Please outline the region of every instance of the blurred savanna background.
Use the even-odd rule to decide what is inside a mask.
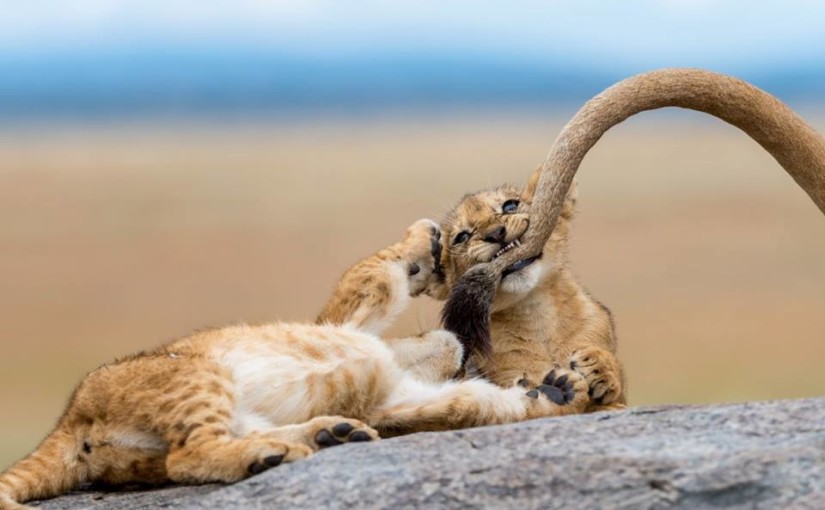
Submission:
[[[555,135],[583,101],[619,79],[656,67],[695,66],[735,74],[779,96],[821,130],[825,130],[825,5],[809,0],[747,3],[721,0],[640,0],[620,2],[403,2],[306,0],[212,2],[107,0],[36,0],[5,4],[0,24],[0,469],[33,448],[56,420],[76,381],[101,363],[210,325],[276,320],[307,321],[318,311],[341,272],[356,260],[400,238],[406,226],[421,217],[438,218],[465,193],[505,182],[522,183],[545,155]],[[574,268],[592,292],[614,311],[633,404],[703,403],[825,395],[825,217],[763,149],[733,128],[693,112],[671,111],[640,115],[609,133],[587,157],[579,175],[580,198],[572,245]],[[407,333],[437,326],[438,304],[421,298],[392,331]]]

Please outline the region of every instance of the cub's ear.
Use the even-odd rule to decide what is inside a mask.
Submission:
[[[574,180],[571,184],[567,194],[561,214],[561,219],[570,219],[574,216],[576,203],[578,195],[577,182]],[[521,197],[523,202],[532,203],[537,187],[542,168],[540,164],[532,173],[525,188],[522,192]]]
[[[522,192],[521,197],[522,201],[528,203],[532,203],[533,198],[536,190],[542,167],[539,165],[532,173],[530,177],[526,186]]]

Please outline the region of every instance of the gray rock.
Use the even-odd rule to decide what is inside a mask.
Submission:
[[[320,452],[308,461],[282,466],[237,484],[226,486],[175,487],[153,491],[108,493],[80,492],[42,503],[48,509],[105,508],[132,509],[167,508],[325,508],[336,509],[371,508],[636,508],[825,508],[825,398],[703,407],[670,406],[542,420],[453,432],[418,434],[374,443],[345,445]]]

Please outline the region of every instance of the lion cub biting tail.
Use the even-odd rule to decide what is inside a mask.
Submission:
[[[443,430],[581,412],[588,401],[586,382],[576,371],[560,370],[541,376],[541,383],[530,387],[523,381],[505,389],[482,380],[448,381],[460,368],[463,347],[450,332],[436,330],[415,338],[382,340],[378,335],[414,296],[440,284],[438,229],[435,223],[422,219],[408,229],[406,239],[367,258],[345,273],[317,325],[274,323],[257,326],[242,325],[200,332],[152,351],[125,358],[89,373],[76,389],[56,427],[34,452],[0,475],[0,510],[24,508],[20,502],[54,496],[92,481],[107,484],[233,482],[281,464],[305,458],[321,448],[421,430]]]
[[[489,331],[477,331],[488,324],[473,314],[485,300],[477,295],[478,290],[471,282],[464,288],[454,285],[474,265],[490,261],[518,246],[530,223],[530,208],[540,173],[537,169],[523,190],[508,185],[465,196],[448,214],[441,224],[444,248],[441,260],[445,278],[444,285],[430,289],[432,297],[445,299],[450,291],[453,297],[444,312],[445,326],[471,344],[475,338],[490,337],[490,345],[482,345],[480,352],[467,352],[470,364],[488,379],[500,385],[507,385],[515,377],[523,376],[529,381],[538,381],[554,366],[568,367],[582,374],[589,384],[590,400],[587,411],[624,408],[626,403],[623,368],[616,357],[616,343],[613,320],[608,309],[589,294],[570,271],[568,257],[568,236],[576,199],[576,187],[572,186],[557,224],[539,256],[517,262],[506,270],[489,312]]]

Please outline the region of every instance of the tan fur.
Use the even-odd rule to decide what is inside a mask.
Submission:
[[[587,410],[614,409],[624,407],[626,400],[623,370],[616,356],[615,332],[609,311],[586,291],[569,269],[568,248],[568,235],[575,208],[576,189],[573,185],[566,201],[558,224],[544,247],[542,258],[522,270],[508,276],[502,281],[495,299],[490,324],[492,351],[490,356],[475,355],[469,362],[490,380],[500,385],[507,385],[520,374],[531,381],[541,381],[545,374],[555,366],[574,367],[587,378],[592,398]],[[502,245],[521,238],[527,230],[531,220],[530,207],[540,172],[536,170],[523,190],[509,185],[465,196],[448,214],[442,223],[444,248],[442,260],[446,275],[446,284],[430,293],[437,297],[445,297],[446,292],[470,267],[491,261]],[[509,200],[518,200],[518,209],[509,215],[503,212],[502,205]],[[484,238],[501,227],[505,228],[505,237],[499,241]],[[468,231],[472,236],[464,242],[456,243],[456,235]]]
[[[569,363],[587,378],[594,401],[591,409],[601,403],[613,407],[625,405],[622,365],[615,358],[615,339],[609,313],[578,284],[566,266],[565,251],[568,224],[572,210],[573,178],[586,154],[607,130],[639,112],[673,106],[709,113],[743,130],[777,160],[819,207],[825,213],[825,139],[778,99],[747,83],[730,77],[696,69],[666,69],[634,76],[607,89],[584,105],[556,139],[546,160],[533,175],[522,197],[531,204],[529,210],[522,208],[513,215],[496,220],[496,206],[516,192],[508,187],[467,197],[446,220],[444,227],[446,244],[454,233],[469,226],[484,235],[496,221],[506,224],[511,237],[518,237],[521,245],[493,260],[494,248],[479,245],[445,250],[448,285],[432,294],[443,298],[452,287],[458,288],[445,307],[445,316],[455,328],[463,317],[471,317],[478,321],[490,316],[489,335],[485,324],[471,328],[481,346],[491,344],[492,356],[477,356],[477,364],[495,381],[502,383],[511,375],[524,369],[530,377],[541,373],[547,363]],[[543,251],[545,259],[512,275],[501,278],[518,261],[528,260]],[[529,230],[520,226],[526,213],[531,221]],[[484,286],[490,283],[499,288],[497,294]],[[476,310],[462,313],[468,302]]]
[[[377,439],[379,432],[388,435],[435,429],[449,429],[581,412],[587,401],[587,384],[575,371],[557,372],[552,382],[530,386],[523,382],[504,389],[483,380],[446,381],[461,368],[462,346],[451,333],[436,330],[415,338],[383,340],[377,336],[414,296],[439,281],[433,241],[440,236],[435,223],[424,219],[408,229],[406,239],[364,260],[345,273],[316,325],[277,323],[255,326],[241,325],[199,332],[153,351],[132,356],[94,370],[79,384],[55,429],[34,452],[0,475],[0,509],[22,508],[19,502],[53,496],[89,481],[109,484],[233,482],[284,462],[304,459],[319,449],[345,442]],[[566,392],[563,403],[550,401]]]
[[[741,129],[770,153],[825,214],[825,139],[781,101],[754,86],[731,77],[696,69],[664,69],[634,76],[607,89],[584,105],[558,136],[542,166],[533,175],[524,193],[531,203],[529,210],[519,209],[518,215],[529,214],[530,229],[516,228],[517,216],[502,219],[521,241],[521,245],[491,261],[491,248],[445,249],[445,264],[448,285],[432,293],[443,298],[454,285],[461,292],[450,295],[445,318],[481,317],[480,312],[489,312],[489,299],[494,299],[489,328],[490,338],[480,338],[481,345],[492,344],[492,356],[478,359],[478,363],[495,382],[504,383],[508,376],[523,369],[534,378],[546,363],[570,363],[587,378],[594,399],[615,408],[625,402],[622,368],[615,356],[615,340],[609,312],[587,294],[567,269],[564,255],[568,225],[572,210],[573,178],[586,154],[607,130],[639,112],[673,106],[709,113]],[[514,195],[514,190],[504,188],[464,199],[443,225],[447,245],[455,231],[470,224],[485,232],[496,214],[490,209],[485,214],[483,204],[500,207],[502,198]],[[542,267],[532,266],[500,279],[513,264],[543,252]],[[489,281],[499,288],[497,293],[488,292],[483,286]],[[476,307],[473,313],[460,313],[466,302]],[[475,332],[488,333],[484,327],[474,327]],[[482,296],[485,304],[473,299]]]

